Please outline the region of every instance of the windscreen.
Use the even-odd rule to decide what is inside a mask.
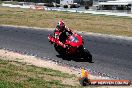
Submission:
[[[71,36],[69,39],[70,42],[78,42],[78,40],[76,36]]]

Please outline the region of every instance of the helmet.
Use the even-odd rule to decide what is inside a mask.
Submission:
[[[57,26],[60,30],[64,30],[65,26],[65,24],[62,20],[58,22]]]

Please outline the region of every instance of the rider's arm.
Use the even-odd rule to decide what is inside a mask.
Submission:
[[[56,28],[54,32],[54,36],[55,38],[59,38],[60,33],[58,28]]]
[[[67,30],[68,31],[73,31],[71,29],[65,26],[65,27]]]
[[[70,34],[74,33],[73,32],[70,28],[66,27],[67,32]]]

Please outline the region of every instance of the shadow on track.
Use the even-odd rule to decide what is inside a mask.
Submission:
[[[80,58],[74,57],[70,57],[62,55],[55,55],[59,58],[62,58],[64,60],[71,61],[72,60],[76,62],[84,62],[95,63],[93,62],[94,61],[90,62],[88,60]]]

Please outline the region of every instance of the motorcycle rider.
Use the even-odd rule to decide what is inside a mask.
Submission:
[[[54,37],[59,39],[61,44],[62,42],[64,46],[65,48],[65,44],[64,44],[67,37],[67,33],[72,35],[72,30],[65,26],[65,24],[62,20],[60,21],[59,21],[55,29],[54,33]]]

